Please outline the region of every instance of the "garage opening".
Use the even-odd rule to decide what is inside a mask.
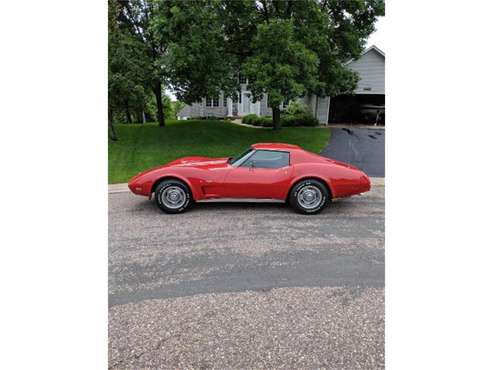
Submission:
[[[358,94],[356,95],[342,95],[331,98],[329,114],[329,122],[332,123],[359,124],[372,124],[385,125],[385,95],[381,94]]]

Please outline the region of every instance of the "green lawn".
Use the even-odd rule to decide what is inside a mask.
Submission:
[[[229,121],[201,120],[190,120],[188,121],[167,121],[166,128],[159,128],[156,123],[136,124],[120,124],[115,126],[119,140],[115,142],[109,141],[109,183],[118,183],[127,182],[132,176],[141,171],[170,161],[180,157],[196,155],[216,157],[232,156],[246,149],[249,145],[259,142],[280,142],[297,144],[310,151],[319,152],[327,143],[331,134],[328,128],[308,127],[297,128],[288,127],[278,131],[237,126]]]

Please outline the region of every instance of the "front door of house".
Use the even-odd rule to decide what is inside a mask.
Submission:
[[[256,102],[254,103],[250,92],[246,91],[243,91],[242,94],[241,98],[241,102],[239,105],[239,115],[241,116],[251,114],[255,114],[259,115],[260,113],[260,102]]]
[[[245,114],[249,114],[251,113],[250,108],[251,110],[251,97],[250,93],[246,92],[244,92],[243,95],[243,112],[244,110]]]

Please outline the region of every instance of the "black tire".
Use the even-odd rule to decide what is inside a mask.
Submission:
[[[321,211],[324,207],[330,203],[331,199],[330,194],[326,186],[318,180],[312,179],[308,179],[298,182],[291,190],[289,196],[289,203],[292,208],[299,213],[306,214],[315,214]],[[313,194],[316,200],[313,201],[313,207],[309,207],[307,201],[305,202],[302,195],[298,196],[301,192],[305,192],[305,194]]]
[[[178,180],[164,180],[158,184],[155,190],[155,200],[159,208],[166,213],[173,214],[181,213],[190,208],[193,203],[193,198],[190,190],[186,184]],[[177,196],[176,205],[172,204],[171,197],[172,193]]]

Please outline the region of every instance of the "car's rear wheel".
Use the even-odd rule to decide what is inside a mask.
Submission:
[[[155,192],[155,199],[158,206],[161,210],[167,213],[174,214],[183,212],[191,206],[193,200],[192,195],[187,185],[180,181],[176,180],[164,180],[157,185]]]
[[[291,191],[289,197],[289,204],[298,212],[304,214],[315,214],[321,211],[330,201],[330,195],[326,186],[318,180],[311,179],[307,179],[301,181],[294,186]]]

